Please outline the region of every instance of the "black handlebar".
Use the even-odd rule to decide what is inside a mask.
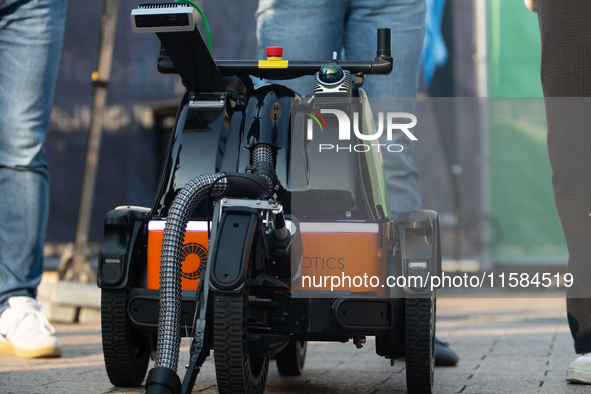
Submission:
[[[324,65],[331,62],[331,60],[319,61],[295,61],[287,59],[288,63],[287,68],[259,68],[259,61],[216,61],[215,63],[223,76],[244,75],[248,75],[260,78],[265,78],[279,80],[291,79],[307,75],[314,75]],[[339,66],[353,74],[361,73],[366,74],[389,74],[393,68],[393,60],[391,56],[391,34],[390,29],[378,29],[377,34],[377,56],[374,61],[338,61]]]
[[[244,75],[249,75],[260,78],[265,78],[279,80],[291,79],[307,75],[313,75],[320,70],[321,67],[330,62],[330,60],[324,61],[289,61],[287,68],[259,68],[258,61],[216,61],[215,63],[223,76]],[[349,71],[353,74],[359,73],[368,74],[389,74],[392,70],[392,58],[383,57],[372,61],[339,61],[338,65],[344,69]]]
[[[157,34],[172,63],[159,61],[159,70],[164,73],[177,73],[181,76],[183,83],[190,92],[205,93],[223,92],[226,88],[223,76],[235,76],[245,77],[250,76],[275,80],[282,80],[291,79],[307,75],[313,75],[332,60],[318,61],[303,61],[289,60],[278,62],[276,67],[271,61],[262,62],[256,61],[214,61],[197,29],[189,32],[169,32]],[[393,60],[391,56],[391,48],[390,29],[378,29],[377,36],[377,57],[372,61],[338,61],[339,66],[353,74],[362,73],[367,75],[372,74],[389,74],[393,68]]]

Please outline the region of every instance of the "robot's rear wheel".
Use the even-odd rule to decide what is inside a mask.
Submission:
[[[292,339],[284,349],[276,355],[276,360],[279,373],[284,376],[294,376],[301,375],[304,367],[307,349],[307,342],[294,340]]]

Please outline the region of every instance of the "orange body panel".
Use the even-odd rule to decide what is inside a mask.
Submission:
[[[200,274],[205,271],[207,260],[208,243],[206,230],[187,230],[185,236],[185,242],[181,251],[182,271],[182,281],[181,285],[183,290],[196,290],[199,283]],[[161,248],[164,230],[149,230],[148,237],[147,285],[148,289],[159,289]]]
[[[379,277],[382,284],[386,275],[386,251],[385,246],[380,248],[379,241],[380,232],[350,232],[324,231],[320,232],[303,230],[302,235],[304,251],[301,274],[301,278],[307,276],[311,278],[308,282],[300,280],[297,290],[331,290],[331,280],[326,281],[325,276],[351,277],[350,283],[346,280],[338,287],[333,287],[333,290],[348,290],[352,292],[374,291],[381,295],[386,292],[380,285],[378,288],[359,286],[359,280],[354,278],[364,278]],[[198,285],[200,273],[204,272],[207,260],[207,233],[205,229],[191,230],[190,225],[185,236],[185,243],[181,252],[182,270],[182,290],[196,290]],[[148,240],[148,251],[147,288],[159,290],[161,246],[164,231],[161,226],[157,229],[149,229]],[[203,222],[192,222],[199,223],[203,226]],[[364,279],[367,284],[369,279]]]
[[[304,251],[300,281],[296,289],[303,290],[331,290],[358,292],[374,291],[381,295],[385,294],[385,289],[381,287],[386,277],[386,256],[385,249],[379,247],[379,233],[310,233],[302,232]],[[369,285],[371,277],[378,277],[380,282],[377,289]],[[339,281],[330,278],[338,276]],[[339,286],[330,286],[338,282]]]

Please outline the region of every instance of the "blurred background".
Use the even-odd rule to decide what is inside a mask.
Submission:
[[[536,269],[543,265],[547,271],[564,269],[567,259],[566,246],[554,204],[546,145],[546,126],[540,79],[540,40],[536,14],[528,11],[521,0],[427,0],[429,7],[420,93],[417,102],[418,124],[416,128],[415,160],[419,169],[424,208],[437,210],[440,214],[445,271],[473,271],[511,268]],[[90,231],[90,253],[96,255],[102,236],[102,220],[108,211],[119,205],[151,206],[178,103],[184,91],[178,76],[159,74],[156,69],[159,42],[155,34],[132,34],[128,15],[141,1],[120,0],[115,41]],[[45,252],[49,266],[56,265],[66,245],[74,240],[93,94],[92,73],[96,70],[104,0],[68,0],[67,22],[53,111],[46,146],[51,179],[51,207]],[[210,24],[214,59],[256,59],[255,15],[257,0],[200,1]]]

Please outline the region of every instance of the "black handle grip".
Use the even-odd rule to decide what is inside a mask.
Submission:
[[[391,57],[391,30],[387,28],[381,28],[377,30],[377,58],[386,57]]]

